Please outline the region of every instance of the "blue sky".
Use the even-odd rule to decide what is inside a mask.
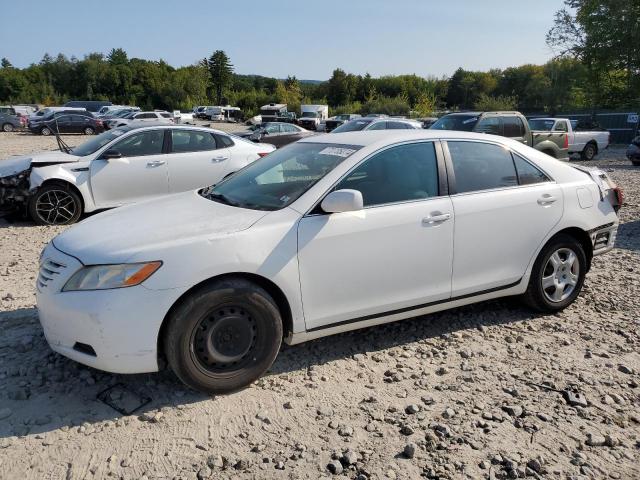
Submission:
[[[2,4],[3,27],[0,31],[0,57],[7,57],[15,66],[22,67],[40,60],[44,53],[74,55],[79,58],[92,51],[107,52],[114,47],[123,47],[130,56],[156,60],[161,58],[175,66],[192,64],[217,49],[226,50],[237,72],[279,77],[294,75],[301,79],[327,79],[336,66],[355,74],[370,73],[375,76],[387,74],[450,75],[458,67],[479,70],[545,62],[553,54],[545,44],[545,34],[552,25],[554,13],[563,6],[562,0],[333,0],[297,1],[291,0],[189,1],[141,0],[77,1],[12,0]]]

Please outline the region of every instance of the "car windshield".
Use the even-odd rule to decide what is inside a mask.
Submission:
[[[531,130],[544,131],[551,131],[556,120],[542,119],[533,119],[528,121]]]
[[[71,154],[78,156],[84,156],[91,155],[104,146],[117,138],[127,131],[123,129],[114,129],[105,132],[80,145],[81,146],[76,147],[71,150]]]
[[[331,132],[335,133],[356,131],[360,131],[366,128],[373,120],[362,119],[358,119],[349,121],[338,127]]]
[[[463,131],[472,131],[478,120],[478,116],[470,115],[448,115],[441,118],[430,127],[431,129]]]
[[[256,161],[217,185],[202,190],[201,195],[211,200],[243,208],[269,211],[282,209],[295,201],[318,181],[361,147],[350,145],[302,142],[291,144],[268,155],[260,160]]]

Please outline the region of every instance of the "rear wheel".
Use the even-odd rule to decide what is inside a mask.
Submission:
[[[580,155],[582,160],[589,161],[593,159],[597,153],[597,147],[592,143],[588,143],[584,148]]]
[[[39,225],[65,225],[74,223],[79,219],[82,212],[82,202],[78,194],[67,186],[60,184],[50,184],[42,187],[31,198],[29,204],[29,213],[32,219]]]
[[[87,135],[94,135],[95,133],[95,129],[92,127],[88,127],[84,128],[84,134]]]
[[[229,393],[245,387],[257,379],[271,366],[277,355],[282,341],[282,322],[280,313],[273,298],[263,289],[252,283],[242,279],[223,279],[202,287],[191,294],[171,313],[163,340],[168,363],[178,378],[193,389],[210,394]]]
[[[2,130],[5,132],[9,133],[14,131],[14,127],[13,124],[9,123],[5,123],[4,125],[3,123]]]
[[[524,299],[527,304],[538,311],[552,313],[564,309],[576,299],[582,289],[587,269],[587,259],[582,245],[574,238],[564,234],[560,234],[550,240],[540,253],[533,267],[528,288],[524,295]]]
[[[40,131],[41,135],[46,136],[48,136],[52,134],[52,132],[49,127],[43,127]]]

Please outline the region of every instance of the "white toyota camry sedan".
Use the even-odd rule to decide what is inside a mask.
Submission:
[[[581,170],[507,138],[473,133],[419,130],[342,133],[310,137],[276,151],[250,165],[215,186],[140,203],[93,216],[57,236],[43,251],[37,281],[37,300],[40,318],[49,345],[56,351],[86,365],[116,373],[154,372],[166,363],[185,384],[205,392],[229,392],[245,386],[263,374],[275,360],[282,341],[292,344],[323,336],[420,315],[498,297],[518,295],[537,311],[554,312],[569,306],[579,295],[593,256],[613,249],[623,195],[604,172]]]
[[[276,149],[271,145],[254,143],[220,131],[190,126],[163,125],[139,126],[122,126],[105,132],[77,147],[68,150],[62,144],[60,150],[7,159],[0,162],[0,213],[4,211],[28,212],[34,221],[43,225],[68,224],[76,222],[82,213],[120,206],[142,200],[211,185]]]

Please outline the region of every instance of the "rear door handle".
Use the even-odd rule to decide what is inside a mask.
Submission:
[[[557,201],[557,197],[554,196],[549,194],[543,194],[537,201],[538,205],[544,206],[549,205]]]
[[[437,214],[426,217],[422,219],[422,223],[426,225],[431,225],[444,222],[450,219],[452,214],[448,213],[443,213],[445,214]]]
[[[151,161],[147,163],[147,166],[154,167],[160,166],[166,163],[162,160],[157,160],[155,161]]]

